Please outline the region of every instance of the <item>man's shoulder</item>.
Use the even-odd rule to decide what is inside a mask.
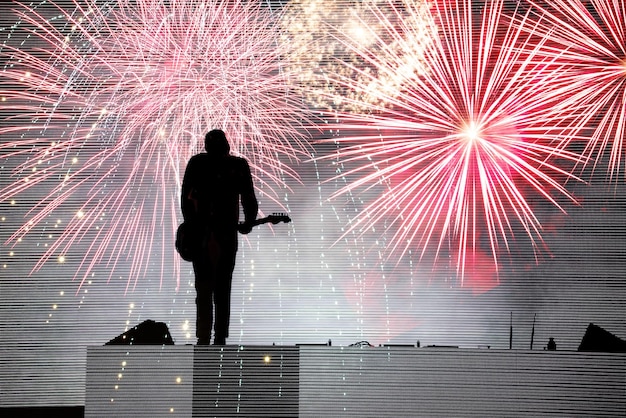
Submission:
[[[194,166],[202,162],[206,158],[207,154],[205,153],[199,153],[201,154],[196,154],[191,157],[188,162],[188,166]]]
[[[190,161],[203,160],[210,158],[208,157],[210,156],[206,153],[204,152],[193,155],[190,159]]]
[[[248,168],[249,166],[247,159],[238,156],[230,155],[224,156],[226,157],[215,158],[206,153],[201,153],[193,156],[189,159],[188,165],[197,167],[208,166],[225,167],[223,168],[229,167],[233,168],[240,169]]]
[[[248,165],[248,161],[245,158],[237,156],[231,155],[230,154],[227,158],[234,164],[243,165]]]

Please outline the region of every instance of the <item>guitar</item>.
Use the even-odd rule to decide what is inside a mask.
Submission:
[[[202,229],[189,222],[184,222],[179,225],[176,233],[175,248],[182,258],[186,261],[193,261],[197,256],[198,251],[201,247],[201,243],[203,238],[203,233]],[[253,222],[253,226],[257,226],[262,224],[269,223],[276,224],[281,222],[288,223],[292,221],[289,216],[283,213],[275,213],[265,217],[257,219]],[[239,230],[240,232],[243,225],[243,223],[239,223]]]
[[[274,213],[263,218],[256,219],[252,225],[253,227],[267,223],[277,224],[281,222],[287,223],[291,222],[291,218],[287,215],[283,213]],[[239,228],[240,228],[245,224],[240,221]]]

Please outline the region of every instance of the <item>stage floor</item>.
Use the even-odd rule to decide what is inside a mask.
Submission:
[[[208,417],[242,416],[247,417],[310,417],[331,416],[458,417],[615,416],[623,416],[626,411],[626,355],[622,354],[448,348],[430,347],[228,346],[136,346],[88,347],[85,416]]]

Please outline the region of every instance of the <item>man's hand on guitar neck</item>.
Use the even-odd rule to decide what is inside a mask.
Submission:
[[[240,223],[238,226],[238,232],[242,234],[247,234],[251,232],[255,224],[253,223],[255,222],[243,222],[245,223]]]

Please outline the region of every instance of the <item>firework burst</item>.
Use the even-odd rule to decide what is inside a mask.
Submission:
[[[0,50],[0,71],[1,158],[12,181],[0,190],[0,202],[23,202],[28,208],[24,224],[9,237],[14,246],[39,229],[53,217],[72,209],[73,215],[36,263],[35,271],[51,259],[76,263],[76,278],[84,281],[97,265],[105,266],[112,273],[123,260],[131,265],[127,287],[147,272],[152,260],[164,269],[166,260],[174,260],[177,277],[180,269],[171,244],[177,222],[181,172],[189,157],[200,150],[204,133],[210,128],[222,128],[228,135],[233,151],[249,157],[258,188],[275,201],[287,178],[298,178],[289,164],[307,155],[306,137],[300,123],[307,115],[286,82],[289,76],[281,67],[276,14],[256,3],[182,0],[167,2],[161,0],[73,1],[69,12],[67,3],[42,2],[40,6],[25,6],[15,3],[12,10],[18,22],[4,31],[10,33]],[[74,248],[86,248],[75,255]]]
[[[437,261],[446,252],[462,282],[470,272],[498,271],[500,259],[509,251],[511,242],[526,236],[537,258],[544,248],[541,222],[533,211],[540,200],[563,212],[563,202],[575,201],[562,184],[572,177],[570,169],[580,160],[577,155],[550,145],[568,130],[561,115],[550,109],[557,101],[550,87],[560,68],[551,58],[538,58],[535,52],[540,46],[529,33],[537,23],[526,16],[519,19],[525,29],[508,24],[503,13],[503,1],[488,1],[480,10],[473,10],[471,2],[452,1],[438,2],[432,7],[440,36],[423,52],[429,67],[400,88],[381,91],[379,97],[386,102],[385,106],[370,105],[367,112],[335,114],[337,123],[330,126],[338,146],[337,155],[322,157],[336,159],[340,177],[351,179],[333,197],[384,187],[384,191],[370,201],[346,232],[370,233],[376,226],[392,234],[386,256],[400,259],[408,251],[433,255]],[[379,61],[366,49],[359,49],[354,41],[346,40],[354,52],[371,58],[370,64],[392,72],[401,59]],[[367,89],[367,83],[345,77],[341,80],[345,88],[355,90]],[[401,29],[406,35],[412,30],[422,33],[423,28],[412,28],[411,22],[402,22]]]
[[[543,24],[535,31],[550,41],[542,51],[547,57],[556,56],[564,65],[559,80],[562,86],[561,95],[561,108],[571,116],[570,124],[577,127],[577,135],[569,136],[562,142],[564,146],[572,145],[578,147],[582,140],[583,153],[587,158],[592,173],[601,165],[606,164],[608,175],[612,181],[620,177],[620,171],[625,175],[626,151],[626,3],[622,1],[589,0],[584,2],[580,0],[551,0],[547,2],[530,2],[543,16]]]
[[[295,0],[288,3],[281,22],[283,43],[290,45],[287,57],[288,66],[299,75],[293,80],[302,90],[309,103],[316,108],[361,111],[373,105],[384,106],[386,102],[381,99],[381,91],[392,91],[401,88],[424,71],[423,51],[431,43],[436,31],[427,1],[383,0],[349,1],[333,0]],[[342,79],[351,79],[363,86],[359,89],[347,89]],[[393,71],[377,64],[393,59],[395,66]],[[410,25],[412,30],[410,34],[403,31],[402,25]],[[359,53],[366,50],[367,54]]]

